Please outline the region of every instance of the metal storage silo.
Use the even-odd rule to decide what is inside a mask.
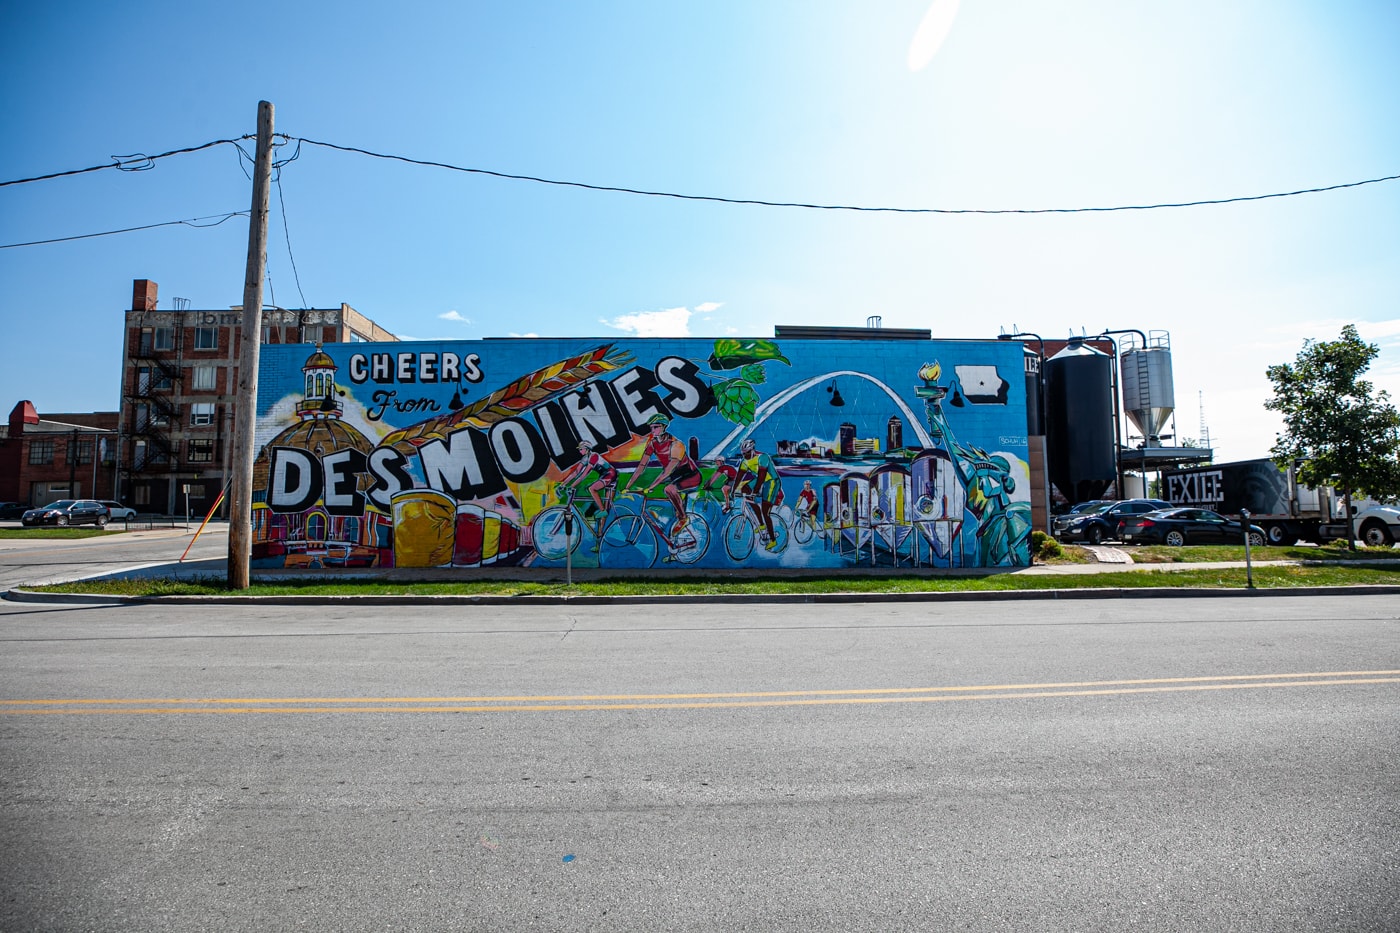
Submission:
[[[1072,504],[1097,498],[1116,480],[1116,459],[1112,385],[1112,358],[1086,344],[1083,338],[1071,338],[1068,346],[1045,363],[1045,400],[1049,473],[1051,481]]]
[[[1124,410],[1148,446],[1160,446],[1160,433],[1174,411],[1174,394],[1169,335],[1166,331],[1149,331],[1145,347],[1136,335],[1129,335],[1120,358],[1120,377],[1122,382]]]

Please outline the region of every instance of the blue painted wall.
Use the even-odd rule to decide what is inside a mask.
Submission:
[[[1016,343],[981,341],[555,338],[452,342],[263,346],[254,486],[255,567],[561,567],[569,557],[575,567],[683,569],[1027,566],[1029,499],[1022,348]]]

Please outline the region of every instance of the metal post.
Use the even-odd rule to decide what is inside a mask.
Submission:
[[[1247,589],[1255,589],[1252,577],[1252,567],[1251,550],[1249,530],[1249,522],[1250,514],[1247,509],[1241,509],[1240,516],[1244,538],[1247,578]]]
[[[229,521],[229,545],[227,567],[228,584],[231,589],[247,589],[250,581],[252,481],[259,353],[261,336],[261,310],[265,272],[274,115],[273,104],[261,100],[258,111],[258,127],[243,304],[240,324],[241,346],[235,425],[234,451],[231,464],[232,488]]]
[[[564,525],[566,544],[566,586],[572,589],[572,578],[573,528],[574,520],[572,512],[572,506],[570,505],[564,516]]]

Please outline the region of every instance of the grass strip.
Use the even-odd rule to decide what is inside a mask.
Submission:
[[[1063,575],[1003,573],[976,577],[927,575],[722,579],[695,577],[651,581],[632,578],[577,582],[571,588],[560,582],[481,580],[442,582],[359,580],[302,580],[255,583],[240,595],[258,596],[443,595],[464,596],[565,595],[569,596],[835,594],[1057,590],[1099,588],[1246,588],[1245,568],[1202,569],[1188,570],[1141,570]],[[1400,566],[1393,568],[1342,566],[1272,566],[1255,568],[1252,575],[1257,588],[1283,588],[1387,584],[1400,586]],[[230,595],[222,579],[177,580],[156,578],[88,581],[33,587],[36,591],[146,597],[174,595]]]
[[[122,529],[79,528],[52,526],[42,526],[31,528],[0,528],[0,539],[74,539],[95,537],[122,533]]]

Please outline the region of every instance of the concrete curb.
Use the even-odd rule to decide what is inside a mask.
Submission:
[[[721,604],[826,604],[1134,599],[1141,598],[1219,598],[1297,596],[1400,595],[1400,586],[1384,585],[1243,589],[1094,587],[1065,589],[958,592],[786,594],[649,595],[624,596],[518,595],[420,595],[274,596],[126,596],[37,592],[14,588],[3,595],[6,600],[25,603],[117,606],[132,605],[213,605],[308,606],[318,605],[423,606],[475,605],[486,606],[650,605]]]

